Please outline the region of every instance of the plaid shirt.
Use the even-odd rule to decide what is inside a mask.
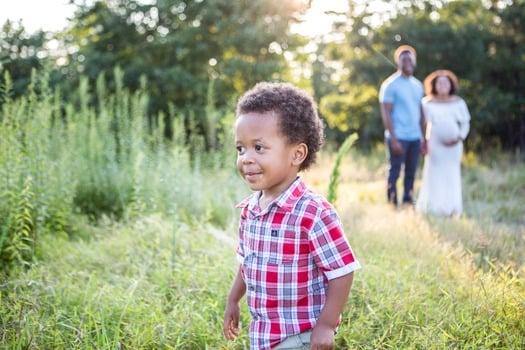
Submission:
[[[326,300],[328,280],[348,274],[360,268],[359,262],[355,259],[351,248],[344,234],[339,217],[331,205],[323,198],[315,194],[307,188],[303,181],[298,177],[293,184],[263,211],[258,207],[259,191],[253,194],[238,205],[241,210],[239,230],[239,244],[237,252],[246,286],[248,307],[251,313],[250,336],[251,349],[269,349],[280,343],[284,338],[310,330],[314,327]]]

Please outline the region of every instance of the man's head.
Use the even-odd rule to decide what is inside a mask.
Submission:
[[[395,61],[398,67],[402,72],[403,75],[408,76],[412,76],[416,65],[416,52],[414,48],[408,45],[402,45],[395,50],[394,57]]]

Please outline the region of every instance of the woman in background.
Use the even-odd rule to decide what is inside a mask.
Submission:
[[[448,216],[461,215],[463,209],[462,200],[461,169],[461,161],[463,150],[463,140],[467,137],[470,127],[470,115],[466,103],[461,97],[457,96],[458,84],[457,78],[454,73],[449,70],[436,70],[424,79],[425,95],[422,101],[423,112],[426,119],[426,127],[425,136],[427,140],[428,151],[425,157],[423,171],[421,188],[416,203],[416,210],[421,213]]]

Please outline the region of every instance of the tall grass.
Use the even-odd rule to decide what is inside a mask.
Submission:
[[[338,185],[340,181],[340,177],[341,173],[340,171],[341,163],[345,157],[345,156],[351,147],[357,139],[357,134],[352,134],[347,137],[337,152],[334,165],[332,168],[332,170],[328,187],[328,191],[327,200],[331,203],[336,201],[337,199]]]
[[[109,92],[101,75],[95,86],[89,86],[86,78],[81,81],[73,101],[63,101],[58,92],[51,91],[46,85],[47,75],[34,73],[30,94],[18,100],[11,100],[9,96],[11,87],[8,72],[2,96],[3,101],[0,122],[0,177],[0,259],[2,266],[0,273],[6,273],[11,269],[29,263],[36,252],[37,237],[46,234],[73,236],[79,234],[86,238],[85,225],[76,225],[84,217],[95,223],[106,216],[116,219],[157,212],[168,213],[183,219],[196,219],[224,225],[223,212],[234,205],[222,206],[231,200],[224,188],[215,187],[216,178],[226,178],[227,182],[235,180],[234,171],[219,171],[229,168],[234,152],[218,151],[208,155],[203,152],[203,137],[186,133],[187,125],[193,122],[173,108],[167,119],[163,114],[152,118],[147,115],[148,100],[145,81],[142,89],[132,94],[121,85],[122,73],[116,68],[116,88]],[[230,125],[218,124],[209,135],[225,147],[230,138],[223,136],[230,131]],[[165,119],[171,121],[172,140],[165,139]],[[213,168],[207,177],[202,176],[202,167]],[[206,111],[217,114],[211,105]],[[206,195],[213,190],[214,196]]]
[[[33,256],[37,238],[41,234],[51,231],[58,235],[64,234],[68,219],[72,214],[73,191],[74,185],[72,174],[68,165],[63,163],[62,155],[53,152],[57,135],[53,133],[52,124],[57,117],[57,108],[56,101],[46,88],[46,78],[39,80],[34,76],[29,95],[14,102],[9,98],[11,83],[7,73],[3,99],[0,121],[0,174],[2,179],[0,183],[0,260],[2,264],[0,276],[11,268],[16,268],[27,264]],[[37,86],[43,93],[37,94]]]

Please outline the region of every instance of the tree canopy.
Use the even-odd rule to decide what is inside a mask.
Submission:
[[[525,49],[523,19],[525,15],[525,0],[507,2],[474,0],[470,1],[435,1],[397,2],[398,7],[392,12],[390,7],[385,5],[384,13],[350,1],[349,20],[335,27],[345,35],[344,43],[328,43],[317,53],[332,60],[344,61],[343,77],[330,93],[317,97],[332,100],[334,94],[345,99],[352,107],[346,118],[342,118],[328,108],[321,109],[331,124],[344,131],[357,131],[365,141],[370,134],[372,138],[380,137],[382,128],[377,103],[373,104],[372,112],[368,107],[377,98],[378,88],[383,80],[396,69],[393,60],[393,53],[396,47],[402,44],[409,44],[417,49],[417,66],[415,75],[422,80],[431,72],[437,69],[452,69],[460,79],[460,93],[466,100],[472,116],[471,146],[482,149],[489,146],[508,149],[519,148],[522,155],[525,150],[525,97],[523,83],[525,63]],[[367,92],[368,98],[361,96]],[[359,100],[354,97],[361,94]]]
[[[11,73],[14,97],[25,94],[33,68],[51,70],[51,85],[61,89],[65,98],[75,98],[69,95],[85,76],[93,85],[102,74],[109,87],[117,83],[113,73],[117,66],[123,73],[123,83],[131,92],[141,88],[146,80],[151,115],[163,112],[168,119],[175,111],[195,119],[197,131],[204,134],[211,107],[221,116],[231,113],[235,99],[260,80],[291,81],[312,92],[329,127],[328,137],[341,142],[349,133],[356,132],[361,136],[360,145],[368,146],[382,138],[377,96],[380,83],[396,69],[392,61],[395,48],[402,44],[411,44],[418,51],[418,64],[415,75],[421,80],[434,69],[452,69],[460,79],[460,94],[465,98],[473,118],[468,146],[480,149],[495,147],[525,152],[525,96],[524,92],[525,52],[524,34],[525,0],[491,1],[480,0],[464,1],[429,0],[407,1],[376,1],[348,0],[348,12],[334,14],[333,32],[323,37],[307,38],[291,32],[291,25],[300,21],[311,1],[243,0],[144,1],[140,0],[71,0],[77,7],[68,29],[54,35],[42,32],[27,34],[21,24],[6,22],[0,34],[0,60],[2,70]],[[60,49],[50,49],[48,44],[52,41],[60,43]],[[305,46],[316,44],[316,52],[307,52]]]

